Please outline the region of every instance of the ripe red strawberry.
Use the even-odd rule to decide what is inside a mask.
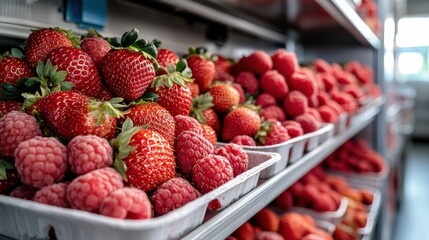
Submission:
[[[286,97],[284,100],[283,105],[283,109],[288,116],[294,117],[300,115],[304,113],[308,110],[308,100],[305,95],[298,91],[291,91]]]
[[[130,118],[135,126],[141,126],[148,125],[147,129],[156,131],[162,135],[168,142],[170,146],[174,146],[175,134],[175,122],[173,116],[163,107],[157,103],[151,102],[153,103],[145,103],[135,106],[131,107],[128,111],[126,117]]]
[[[98,96],[102,86],[101,79],[98,72],[97,68],[93,61],[89,55],[83,51],[73,47],[60,47],[55,49],[48,53],[46,60],[49,60],[53,66],[57,66],[59,70],[67,71],[67,75],[65,81],[71,82],[73,85],[73,90],[81,93],[90,97],[94,97]]]
[[[157,67],[156,60],[157,49],[154,42],[149,42],[145,40],[140,40],[136,41],[138,36],[138,29],[134,29],[124,34],[121,40],[123,49],[112,50],[103,58],[101,70],[101,74],[105,83],[110,91],[115,95],[123,98],[126,100],[135,100],[142,96],[149,86],[155,76],[155,71]]]
[[[213,129],[218,135],[220,132],[220,127],[221,129],[219,118],[213,108],[212,109],[213,103],[212,104],[213,97],[209,94],[211,93],[206,93],[201,95],[200,95],[192,100],[191,116],[196,119],[199,123],[205,124],[213,128]]]
[[[283,49],[280,49],[274,53],[271,58],[272,58],[273,64],[273,69],[275,69],[276,70],[286,78],[289,78],[293,73],[297,71],[299,67],[297,58],[295,53],[291,52],[287,52],[287,51]]]
[[[237,83],[233,83],[232,86],[239,94],[239,104],[243,104],[246,100],[246,97],[243,89],[241,85]]]
[[[266,208],[261,209],[254,217],[256,225],[261,228],[262,231],[266,231],[277,232],[279,227],[280,218],[278,216],[274,211],[269,208],[265,207]]]
[[[271,106],[276,105],[276,99],[270,94],[266,93],[262,93],[256,98],[255,105],[259,106],[263,108],[265,108]]]
[[[285,239],[292,240],[299,240],[303,238],[304,236],[309,234],[313,232],[314,228],[315,227],[306,222],[300,214],[293,212],[289,212],[291,213],[287,213],[281,217],[279,227],[279,231],[278,231]]]
[[[44,28],[33,31],[30,35],[27,40],[26,45],[25,58],[29,66],[35,68],[39,60],[40,61],[44,61],[48,53],[55,48],[67,46],[70,47],[79,45],[77,38],[69,31],[57,28]]]
[[[276,120],[282,122],[286,120],[286,118],[285,114],[282,109],[279,106],[275,105],[274,106],[270,106],[265,108],[262,108],[259,115],[266,120]]]
[[[45,123],[54,134],[64,139],[69,140],[79,135],[95,135],[101,137],[110,137],[115,130],[116,126],[116,121],[115,117],[119,117],[124,115],[114,107],[123,107],[120,103],[122,99],[111,99],[110,102],[100,102],[96,100],[90,100],[86,95],[71,91],[59,91],[61,92],[56,92],[40,99],[35,105],[42,106],[37,109],[43,118]]]
[[[213,146],[208,139],[201,135],[191,131],[183,131],[177,138],[177,144],[176,148],[178,168],[179,167],[183,173],[187,174],[192,173],[192,170],[196,162],[197,161],[214,152]]]
[[[170,112],[173,117],[177,115],[183,115],[187,116],[189,115],[192,103],[192,98],[190,90],[185,84],[192,82],[191,76],[191,72],[187,65],[186,61],[183,59],[176,64],[178,65],[174,68],[172,64],[167,69],[168,72],[164,75],[157,76],[151,83],[151,90],[158,95],[158,104],[162,106]]]
[[[187,86],[190,88],[191,94],[193,98],[198,96],[200,93],[199,87],[197,83],[193,82]]]
[[[255,77],[253,73],[249,72],[241,72],[235,77],[234,82],[240,84],[246,92],[250,94],[254,94],[258,92],[259,90],[259,82],[257,78]]]
[[[103,38],[97,31],[91,28],[88,32],[85,37],[81,42],[81,49],[89,55],[98,69],[101,69],[101,63],[103,58],[111,49],[111,47],[108,41]]]
[[[287,190],[283,192],[274,200],[274,202],[277,206],[281,208],[281,210],[285,211],[292,207],[293,203],[293,196],[291,192]]]
[[[332,74],[326,73],[321,73],[323,74],[319,74],[319,77],[323,84],[324,84],[325,88],[326,91],[329,92],[334,88],[335,88],[337,84],[337,80],[336,79]]]
[[[258,114],[254,111],[248,108],[244,107],[238,107],[227,114],[224,119],[223,124],[222,136],[222,140],[227,142],[234,137],[238,135],[245,135],[252,136],[256,134],[259,129],[261,125],[261,120]]]
[[[290,89],[292,90],[296,90],[304,94],[305,96],[310,97],[317,93],[316,79],[315,79],[314,75],[306,71],[298,71],[293,74],[287,79],[287,83]]]
[[[332,73],[332,70],[331,65],[324,60],[322,59],[315,59],[313,63],[315,70],[320,73],[328,73],[328,74]]]
[[[108,90],[108,89],[103,86],[102,86],[101,90],[98,95],[97,98],[98,99],[102,101],[107,101],[113,98],[113,96]]]
[[[229,111],[232,107],[238,104],[239,104],[240,96],[237,90],[233,87],[227,84],[218,84],[210,89],[210,94],[213,98],[212,102],[214,106],[213,107],[217,112],[221,113],[225,113]]]
[[[32,200],[35,194],[38,190],[39,189],[26,185],[22,185],[18,187],[17,187],[10,192],[10,196],[12,197],[29,200]]]
[[[232,64],[231,61],[230,61],[224,57],[220,55],[217,55],[215,56],[216,60],[214,62],[216,70],[216,71],[220,71],[226,73],[230,73],[231,71]]]
[[[246,222],[233,232],[233,235],[239,240],[254,240],[255,238],[255,232],[254,228],[249,221]]]
[[[0,57],[0,84],[9,83],[16,85],[20,78],[28,78],[32,76],[32,70],[27,65],[21,58],[23,53],[17,49],[12,49],[11,54],[7,53],[1,56]]]
[[[209,141],[214,147],[216,146],[217,138],[216,132],[210,126],[203,124],[201,124],[202,134],[205,138],[209,140]]]
[[[131,120],[127,118],[122,127],[122,132],[112,141],[112,145],[117,149],[117,154],[114,162],[114,166],[125,179],[128,185],[138,188],[146,192],[154,190],[162,184],[175,176],[175,172],[176,162],[173,150],[168,141],[158,132],[140,127],[134,127]]]
[[[0,159],[0,195],[3,194],[8,194],[15,188],[20,185],[20,179],[14,165],[14,163],[3,159]]]
[[[320,124],[320,122],[315,119],[312,114],[306,113],[305,113],[296,117],[295,116],[295,121],[299,122],[301,125],[304,132],[305,133],[307,133],[315,131],[319,128]]]
[[[243,59],[243,65],[244,69],[248,71],[256,74],[260,76],[264,74],[266,72],[272,69],[273,65],[273,63],[270,56],[265,52],[260,50],[258,50]]]
[[[284,142],[290,139],[290,137],[287,130],[282,126],[280,122],[273,120],[275,121],[266,121],[262,123],[261,128],[258,132],[255,137],[259,142],[262,145],[272,145]]]
[[[190,48],[189,55],[186,60],[187,60],[189,68],[192,70],[192,74],[196,82],[199,86],[200,92],[205,92],[212,83],[214,79],[215,73],[215,64],[210,60],[206,49],[202,48]]]
[[[21,109],[22,105],[23,104],[15,101],[0,101],[0,117],[1,117],[12,111],[19,111]]]
[[[261,78],[261,86],[264,92],[268,93],[275,97],[277,101],[278,100],[282,100],[285,97],[289,90],[285,79],[279,72],[275,70],[270,70],[272,71],[267,71]]]
[[[158,49],[158,54],[156,58],[160,68],[158,69],[157,73],[158,75],[168,73],[168,65],[171,64],[172,66],[176,66],[179,61],[179,57],[172,51],[168,49],[163,48],[159,48],[161,49]]]

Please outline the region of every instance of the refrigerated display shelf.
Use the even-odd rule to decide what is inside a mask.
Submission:
[[[304,155],[301,160],[268,179],[259,181],[258,186],[253,190],[222,211],[211,216],[207,221],[183,238],[184,239],[223,239],[230,235],[231,233],[254,215],[260,210],[267,205],[281,193],[323,160],[345,142],[351,138],[371,123],[380,110],[380,108],[375,106],[368,109],[362,116],[361,120],[353,126],[346,130],[344,133],[331,138],[310,152]]]

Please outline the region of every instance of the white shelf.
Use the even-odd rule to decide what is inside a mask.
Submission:
[[[257,187],[246,195],[238,200],[222,211],[215,215],[199,227],[187,235],[182,239],[223,239],[230,235],[235,230],[259,211],[266,206],[282,192],[290,186],[334,151],[346,141],[355,135],[372,122],[379,111],[379,107],[372,107],[366,111],[359,123],[345,131],[343,134],[336,136],[330,139],[302,157],[299,161],[269,179],[259,182]]]

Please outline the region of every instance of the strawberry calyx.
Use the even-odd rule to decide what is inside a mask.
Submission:
[[[250,101],[246,101],[245,103],[233,106],[234,107],[231,107],[230,111],[231,111],[239,107],[242,107],[247,108],[257,113],[258,114],[260,113],[261,109],[261,107],[253,104],[251,100]]]
[[[137,148],[129,145],[130,142],[133,136],[144,127],[138,126],[134,127],[131,119],[127,118],[124,122],[121,131],[116,138],[111,140],[110,144],[114,150],[115,150],[116,154],[113,165],[116,170],[122,176],[125,181],[127,180],[126,174],[127,168],[126,164],[122,160],[126,158]]]
[[[113,45],[111,46],[115,49],[126,49],[130,51],[138,52],[144,56],[146,58],[152,61],[153,65],[154,65],[155,71],[159,68],[159,64],[157,63],[156,59],[158,52],[157,48],[161,43],[159,40],[155,39],[153,41],[149,42],[149,41],[145,39],[141,39],[137,40],[138,38],[139,33],[138,29],[134,28],[134,29],[124,33],[121,38],[120,45],[120,47],[118,47]]]
[[[15,165],[11,162],[2,158],[0,158],[0,180],[4,180],[7,179],[7,174],[6,170],[11,169],[15,169]]]
[[[209,59],[207,60],[215,61],[217,60],[217,56],[213,55],[212,54],[208,52],[207,48],[203,47],[190,47],[188,50],[188,55],[187,53],[186,58],[195,55],[197,55],[204,59]]]
[[[8,51],[7,51],[4,53],[0,54],[0,59],[5,58],[14,58],[23,59],[24,55],[21,49],[15,48],[11,48],[10,52]]]
[[[128,107],[138,106],[144,104],[155,102],[157,102],[159,98],[159,97],[156,93],[148,92],[143,95],[143,96],[138,99],[133,101],[128,104]]]
[[[272,131],[272,129],[274,122],[272,121],[265,121],[262,119],[260,120],[262,120],[260,129],[258,131],[255,135],[254,138],[255,139],[260,143],[263,145],[265,145],[266,140],[266,136]]]
[[[87,31],[87,34],[86,34],[82,36],[83,38],[88,37],[99,37],[103,38],[103,36],[97,31],[93,28],[89,28]]]
[[[215,105],[212,103],[213,99],[212,94],[211,96],[210,92],[206,92],[206,93],[200,95],[192,99],[192,105],[190,113],[190,115],[194,118],[199,122],[205,124],[207,123],[205,118],[203,114],[203,111],[208,109]]]
[[[90,102],[88,106],[89,111],[96,120],[96,121],[95,125],[100,126],[105,120],[106,115],[111,116],[116,118],[120,118],[124,117],[124,112],[123,112],[118,109],[123,108],[127,108],[127,105],[123,104],[123,99],[118,97],[103,102],[95,99],[90,99]]]
[[[178,84],[182,87],[186,87],[186,83],[191,83],[193,82],[191,69],[189,68],[185,59],[180,59],[175,68],[172,64],[168,64],[167,70],[167,74],[158,76],[153,80],[151,84],[151,88],[155,88],[157,90],[162,87],[171,88],[174,84]]]

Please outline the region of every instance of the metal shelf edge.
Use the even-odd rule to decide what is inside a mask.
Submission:
[[[284,170],[271,178],[262,182],[254,189],[246,195],[238,200],[193,231],[181,239],[223,239],[230,235],[231,233],[249,219],[261,209],[267,205],[281,193],[329,155],[346,141],[355,135],[373,121],[373,120],[380,110],[377,106],[367,110],[366,115],[366,119],[362,120],[359,125],[349,129],[341,135],[334,137],[330,139],[302,157],[298,162],[288,167]]]

